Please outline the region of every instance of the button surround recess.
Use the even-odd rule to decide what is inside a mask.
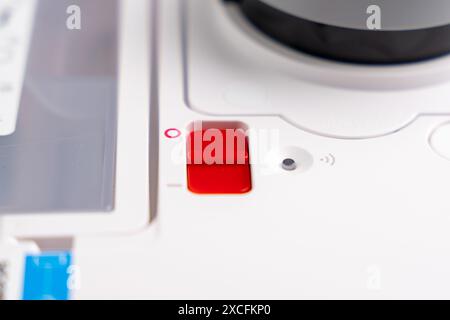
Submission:
[[[437,154],[446,159],[450,161],[450,121],[441,125],[435,129],[431,135],[430,140],[430,144],[432,148]]]

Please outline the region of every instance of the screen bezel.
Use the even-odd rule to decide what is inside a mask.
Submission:
[[[118,73],[119,77],[118,90],[118,116],[117,149],[114,210],[110,212],[91,212],[69,213],[63,212],[5,215],[1,216],[6,227],[6,231],[10,236],[25,238],[33,237],[66,236],[82,234],[93,234],[129,231],[143,227],[150,222],[149,171],[149,157],[150,139],[149,135],[150,121],[150,68],[151,54],[148,42],[151,37],[151,4],[144,0],[127,1],[119,0],[119,50]]]

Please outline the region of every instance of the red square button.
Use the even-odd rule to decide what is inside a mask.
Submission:
[[[252,188],[251,177],[251,171],[249,162],[248,139],[244,130],[239,128],[210,128],[192,131],[187,140],[187,177],[189,190],[195,193],[204,194],[240,194],[249,192]]]

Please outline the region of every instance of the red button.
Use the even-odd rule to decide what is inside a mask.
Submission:
[[[210,128],[197,131],[192,131],[189,135],[187,143],[187,171],[188,187],[191,192],[202,194],[240,194],[249,192],[252,188],[251,177],[251,171],[249,162],[248,139],[243,129],[229,128]]]

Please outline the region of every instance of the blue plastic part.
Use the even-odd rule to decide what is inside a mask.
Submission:
[[[26,256],[25,261],[24,290],[23,288],[23,300],[69,300],[69,295],[68,280],[72,257],[70,252],[49,252],[44,254]]]

